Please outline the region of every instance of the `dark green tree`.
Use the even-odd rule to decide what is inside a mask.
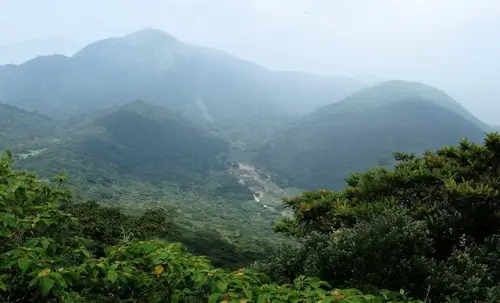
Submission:
[[[400,286],[416,297],[427,298],[428,302],[498,302],[500,277],[498,271],[500,228],[500,135],[496,133],[486,134],[483,144],[474,144],[464,139],[456,146],[446,146],[434,152],[428,151],[421,156],[395,152],[396,164],[393,169],[375,168],[362,173],[353,174],[346,180],[348,187],[338,192],[320,190],[305,193],[298,197],[285,199],[284,203],[293,210],[294,216],[278,225],[275,230],[296,240],[297,245],[283,248],[271,258],[258,266],[281,280],[289,280],[301,274],[317,276],[339,287],[356,287],[369,291],[380,285],[390,288]]]

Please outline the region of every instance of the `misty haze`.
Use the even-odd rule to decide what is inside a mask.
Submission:
[[[500,2],[484,0],[348,0],[203,0],[0,1],[0,236],[0,302],[473,302],[500,302],[500,125],[500,87],[498,81],[500,42]]]

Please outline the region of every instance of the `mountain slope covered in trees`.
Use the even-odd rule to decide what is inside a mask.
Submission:
[[[362,87],[362,83],[347,78],[321,77],[298,73],[271,71],[257,65],[231,56],[221,51],[186,44],[159,30],[147,29],[122,37],[105,39],[88,45],[71,57],[59,55],[39,57],[20,65],[5,66],[0,68],[0,99],[26,109],[35,110],[52,117],[66,117],[78,113],[87,112],[138,99],[162,105],[196,123],[218,131],[231,138],[259,141],[270,136],[285,123],[297,115],[312,111],[319,106],[333,102]]]
[[[0,103],[0,150],[11,149],[41,148],[41,147],[46,145],[48,141],[55,139],[62,131],[63,127],[48,117],[32,112],[27,111],[11,105]]]
[[[139,217],[127,217],[115,209],[104,208],[92,203],[76,204],[59,177],[51,185],[37,179],[31,173],[11,170],[12,157],[0,157],[0,240],[0,294],[5,301],[40,302],[118,302],[126,300],[141,302],[284,302],[423,303],[408,297],[421,297],[428,303],[449,302],[497,302],[500,295],[498,266],[500,241],[499,198],[500,134],[487,134],[482,145],[461,140],[458,146],[447,146],[419,157],[401,152],[395,157],[400,163],[391,170],[378,168],[350,175],[347,188],[340,191],[317,190],[283,202],[293,211],[293,216],[282,221],[275,229],[297,242],[268,252],[267,259],[249,268],[240,268],[234,271],[213,267],[205,258],[190,254],[183,245],[167,242],[177,231],[168,213],[160,209],[148,211]],[[401,289],[396,293],[380,288]]]
[[[398,81],[391,81],[357,92],[343,100],[320,109],[299,121],[295,125],[261,147],[255,161],[277,175],[279,179],[287,181],[290,185],[306,189],[323,188],[341,189],[345,184],[342,180],[354,171],[360,171],[376,165],[380,161],[390,159],[393,151],[421,153],[428,149],[434,149],[447,144],[451,144],[460,138],[467,137],[474,141],[480,140],[488,128],[464,109],[455,101],[436,89],[421,84]]]
[[[142,214],[150,208],[173,209],[170,215],[176,224],[182,228],[182,236],[175,239],[187,245],[192,251],[207,255],[218,264],[230,265],[247,264],[263,254],[278,236],[273,235],[270,228],[277,218],[281,216],[279,210],[267,209],[253,200],[252,192],[226,171],[229,144],[218,136],[157,105],[139,101],[133,101],[74,119],[72,124],[58,140],[38,149],[22,149],[22,157],[16,152],[16,167],[36,172],[41,178],[48,179],[62,172],[69,175],[68,183],[78,201],[94,200],[106,205],[120,208],[128,215]]]
[[[228,151],[228,145],[225,141],[178,118],[170,112],[158,106],[139,101],[135,101],[97,114],[74,127],[71,135],[63,141],[49,149],[48,153],[59,153],[62,149],[74,153],[74,158],[70,161],[88,161],[94,169],[108,167],[120,174],[125,174],[146,181],[156,181],[160,180],[183,184],[200,180],[209,175],[211,170],[224,170],[224,156]],[[56,157],[55,162],[45,165],[55,170],[59,166]],[[41,154],[32,161],[38,162],[45,154]]]

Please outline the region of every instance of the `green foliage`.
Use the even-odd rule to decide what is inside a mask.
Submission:
[[[284,203],[293,210],[295,216],[280,223],[275,230],[297,240],[297,245],[282,247],[268,261],[255,265],[281,281],[289,281],[300,274],[315,276],[341,287],[355,287],[369,292],[379,285],[390,288],[400,286],[416,297],[427,298],[427,302],[498,302],[500,276],[498,271],[500,228],[500,133],[491,133],[486,136],[483,144],[471,143],[465,139],[457,146],[446,146],[434,152],[428,151],[421,157],[404,153],[395,153],[395,158],[398,162],[392,170],[377,168],[361,173],[352,174],[346,181],[349,186],[338,192],[323,190],[305,193],[298,197],[285,199]]]
[[[227,302],[406,302],[412,302],[403,293],[381,292],[379,296],[365,295],[354,289],[332,289],[328,284],[317,279],[300,276],[291,283],[282,285],[271,282],[265,275],[243,268],[236,271],[229,271],[215,268],[203,257],[191,255],[183,245],[167,243],[162,240],[130,240],[127,235],[115,245],[106,244],[117,240],[117,236],[107,231],[104,224],[121,223],[121,217],[115,210],[109,210],[106,217],[96,217],[96,226],[86,216],[93,203],[80,206],[71,205],[71,194],[60,182],[52,186],[37,179],[31,173],[11,171],[12,160],[10,156],[0,160],[0,290],[3,301],[10,302]],[[150,212],[133,225],[138,227],[137,234],[146,237],[165,232],[161,214]],[[95,246],[103,248],[102,254]],[[82,219],[77,219],[71,212]]]
[[[91,200],[123,210],[127,215],[140,216],[150,209],[168,209],[170,217],[173,208],[180,215],[168,220],[175,224],[178,231],[166,238],[186,244],[193,253],[207,255],[215,265],[232,268],[240,267],[260,258],[280,237],[272,233],[271,228],[280,213],[268,210],[253,201],[253,193],[225,171],[228,144],[216,136],[192,124],[162,107],[140,101],[134,101],[91,115],[83,117],[74,125],[68,129],[67,136],[38,153],[18,160],[16,164],[19,169],[34,171],[45,179],[62,172],[69,175],[68,184],[78,201]],[[111,215],[94,213],[87,207],[87,217]],[[129,217],[109,216],[121,221],[132,222]],[[119,234],[117,230],[108,230],[113,234]],[[118,222],[111,222],[112,227]]]
[[[218,161],[218,156],[228,152],[228,145],[225,141],[191,125],[186,121],[174,118],[172,113],[162,108],[142,102],[132,102],[118,108],[95,119],[88,125],[83,135],[73,138],[74,143],[66,145],[65,148],[71,148],[77,154],[77,158],[88,158],[93,159],[94,165],[109,165],[116,168],[118,173],[130,175],[145,181],[154,182],[160,180],[167,180],[185,187],[191,183],[200,183],[208,176],[211,170],[224,170],[223,162]],[[157,115],[149,115],[152,110]]]
[[[49,118],[36,113],[26,111],[11,105],[0,103],[0,150],[9,149],[14,149],[20,151],[30,149],[34,150],[43,148],[48,146],[51,140],[61,133],[62,127]]]
[[[118,245],[122,240],[145,239],[164,239],[170,242],[181,242],[193,253],[207,256],[215,265],[227,268],[234,268],[246,265],[250,260],[261,259],[261,254],[257,251],[242,250],[222,239],[219,233],[209,230],[200,230],[192,231],[177,223],[175,219],[179,214],[172,208],[168,209],[165,207],[146,210],[141,216],[127,215],[122,213],[118,207],[106,207],[92,201],[91,202],[68,204],[63,209],[79,220],[80,230],[84,236],[92,239],[92,251],[100,257],[103,253],[103,247],[110,245]]]

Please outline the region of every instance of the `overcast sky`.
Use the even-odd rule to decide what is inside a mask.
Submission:
[[[479,117],[487,122],[500,124],[500,0],[121,0],[0,0],[0,46],[28,40],[55,37],[69,38],[79,45],[110,36],[120,36],[147,27],[160,28],[186,42],[217,48],[273,69],[299,70],[317,73],[354,76],[373,76],[383,79],[399,79],[421,81],[444,89]]]

